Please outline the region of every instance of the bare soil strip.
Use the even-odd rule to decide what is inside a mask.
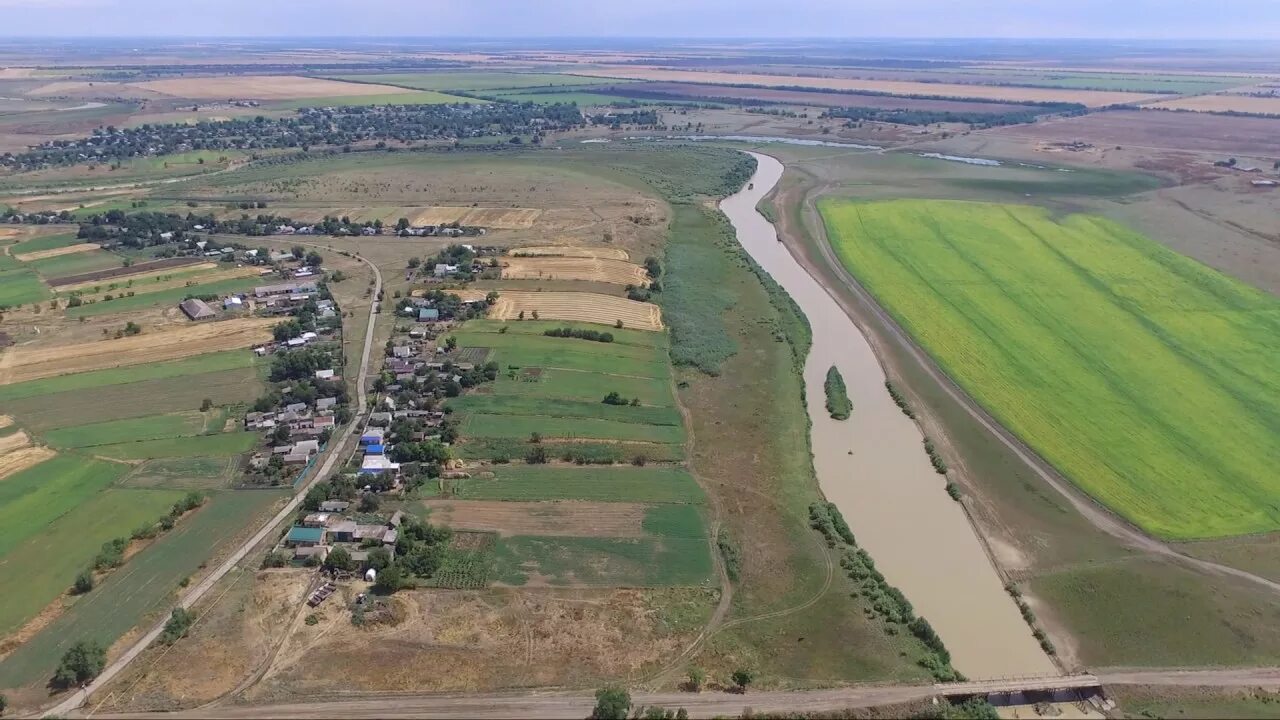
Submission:
[[[5,454],[10,452],[30,445],[31,440],[25,431],[20,430],[9,435],[0,438],[0,454]]]
[[[504,536],[519,535],[537,535],[575,537],[644,537],[642,523],[647,505],[638,503],[588,502],[522,502],[434,499],[424,503],[430,510],[430,520],[458,530],[497,532]]]
[[[590,258],[629,260],[629,256],[626,251],[618,248],[575,246],[530,246],[512,249],[510,254],[514,257],[536,257],[540,256]]]
[[[72,245],[27,253],[15,254],[14,257],[17,261],[26,262],[71,254],[75,254],[100,249],[99,245],[92,243],[80,243]]]
[[[412,220],[413,225],[442,225],[456,222],[462,225],[502,229],[526,229],[532,226],[542,213],[542,209],[524,208],[488,208],[439,206],[422,209]]]
[[[56,452],[51,449],[43,446],[29,446],[0,455],[0,480],[4,479],[55,456]]]
[[[578,280],[642,286],[648,285],[648,277],[644,267],[620,260],[593,258],[573,258],[551,257],[523,258],[515,257],[506,260],[501,276],[506,279]]]
[[[8,427],[14,423],[13,417],[6,415],[0,415],[0,429]]]
[[[158,270],[152,268],[126,275],[118,275],[110,278],[89,280],[72,285],[58,284],[58,292],[67,292],[91,289],[96,286],[101,286],[113,283],[117,284],[140,279],[164,274],[164,269]],[[182,280],[184,282],[196,276],[188,274],[218,268],[218,263],[207,262],[193,265],[181,266],[173,271],[185,273]],[[147,284],[132,289],[158,290],[163,289],[158,282],[155,286]],[[214,276],[211,275],[200,275],[200,282],[206,282],[205,278]]]
[[[263,100],[286,100],[319,97],[359,96],[368,95],[403,94],[410,91],[400,87],[339,81],[308,77],[263,75],[259,76],[236,76],[164,79],[131,84],[130,87],[148,90],[177,97],[203,99],[225,100],[229,98],[249,98]]]
[[[1231,112],[1262,115],[1280,115],[1280,97],[1258,97],[1243,95],[1215,94],[1181,98],[1146,104],[1147,107],[1175,110],[1188,110],[1202,112]]]
[[[247,347],[271,339],[271,328],[277,321],[270,318],[247,318],[181,326],[159,332],[81,344],[36,348],[14,348],[0,355],[0,385],[8,384],[80,372],[164,361],[220,351]]]

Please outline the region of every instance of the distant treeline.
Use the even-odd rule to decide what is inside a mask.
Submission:
[[[913,109],[886,109],[859,107],[831,108],[825,111],[821,117],[846,119],[851,123],[863,121],[885,122],[908,125],[927,125],[939,123],[963,123],[975,127],[991,127],[1034,122],[1039,117],[1046,114],[1081,115],[1088,111],[1084,105],[1072,103],[1059,103],[1048,105],[1041,105],[1033,109],[1012,110],[1005,112],[965,112]]]

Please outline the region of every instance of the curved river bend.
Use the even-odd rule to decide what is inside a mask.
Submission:
[[[927,618],[948,646],[956,669],[972,679],[1058,673],[1039,646],[1002,584],[961,507],[944,490],[945,481],[934,471],[926,455],[920,429],[898,409],[885,390],[885,375],[867,340],[851,319],[777,239],[775,228],[755,209],[758,202],[779,181],[784,167],[773,157],[751,153],[759,163],[748,187],[720,203],[744,248],[793,298],[813,326],[813,344],[805,366],[806,402],[812,422],[811,440],[818,483],[827,498],[835,503],[889,582],[901,589],[921,616]],[[846,382],[854,409],[849,421],[833,421],[825,411],[824,378],[830,366],[837,365]]]

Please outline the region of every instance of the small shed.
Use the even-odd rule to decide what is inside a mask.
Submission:
[[[193,321],[213,319],[216,315],[215,311],[204,301],[197,298],[189,298],[180,303],[180,309]]]

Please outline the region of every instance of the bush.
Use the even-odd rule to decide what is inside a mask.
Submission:
[[[915,419],[915,412],[910,408],[905,398],[897,388],[889,381],[885,381],[886,388],[896,405],[910,418]]]
[[[96,641],[87,641],[81,640],[72,645],[64,654],[54,674],[52,681],[56,687],[67,688],[86,682],[97,676],[106,665],[106,649]]]
[[[722,527],[717,534],[717,544],[725,566],[726,573],[730,581],[735,582],[740,578],[741,560],[738,549],[733,543],[726,530]]]
[[[614,337],[612,333],[599,331],[588,329],[578,329],[567,327],[549,329],[543,332],[544,336],[563,338],[574,338],[597,342],[608,343],[614,342]]]
[[[163,631],[159,637],[160,642],[166,645],[172,645],[187,634],[196,617],[194,613],[183,608],[174,608],[170,618],[166,624]]]
[[[86,594],[92,590],[95,586],[95,578],[92,570],[83,570],[77,576],[73,585],[73,592],[78,595]]]
[[[289,557],[286,553],[279,551],[273,551],[265,556],[262,565],[263,568],[274,568],[285,567],[289,561]]]
[[[953,482],[948,482],[945,487],[947,492],[951,498],[957,502],[961,500],[961,494],[958,485]]]
[[[596,691],[596,704],[590,717],[594,720],[626,720],[628,713],[631,708],[631,699],[629,694],[625,689],[614,687],[605,687]]]
[[[94,560],[93,564],[93,568],[97,570],[103,570],[117,567],[123,563],[123,554],[129,543],[128,538],[117,538],[103,544],[102,548]]]
[[[826,396],[826,407],[831,417],[838,420],[846,420],[850,417],[852,410],[852,404],[848,396],[846,387],[842,377],[837,368],[833,365],[828,370],[824,384]]]

